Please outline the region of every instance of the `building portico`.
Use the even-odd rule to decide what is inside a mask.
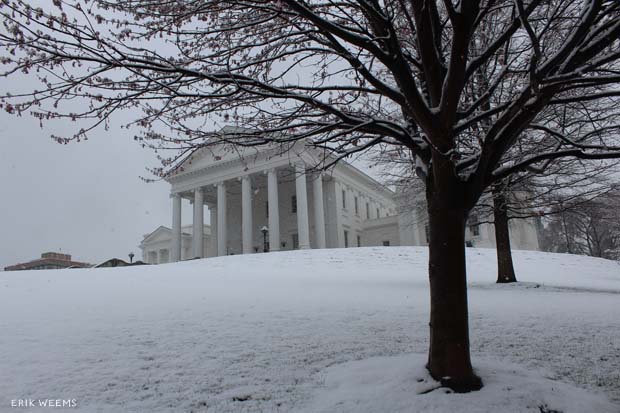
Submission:
[[[205,205],[210,213],[212,244],[217,248],[206,251],[208,256],[261,252],[265,247],[261,228],[268,228],[268,251],[326,247],[323,189],[325,177],[321,174],[310,172],[301,156],[293,162],[283,156],[269,157],[265,155],[262,163],[255,161],[252,166],[244,165],[244,158],[230,159],[225,168],[219,167],[217,159],[210,165],[206,164],[203,173],[187,172],[174,175],[169,179],[172,185],[173,234],[171,260],[180,260],[180,242],[181,202],[188,201],[193,204],[194,238],[201,239]],[[203,258],[202,248],[194,245],[193,256]],[[192,162],[200,163],[197,156]]]
[[[177,167],[166,179],[171,185],[172,219],[169,261],[187,260],[188,252],[183,249],[182,220],[183,202],[192,204],[192,233],[190,258],[197,258],[261,252],[265,250],[272,252],[286,250],[316,248],[334,248],[347,246],[347,239],[360,240],[363,222],[367,217],[360,211],[364,202],[383,216],[396,213],[392,192],[355,168],[345,163],[339,164],[327,173],[318,173],[311,167],[320,163],[321,155],[316,149],[305,147],[302,141],[284,148],[280,145],[240,148],[217,145],[196,150]],[[208,245],[205,249],[204,232],[205,215],[208,215],[210,232]],[[343,197],[352,196],[348,203]]]

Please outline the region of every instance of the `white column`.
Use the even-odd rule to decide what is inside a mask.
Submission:
[[[226,250],[227,242],[226,207],[226,187],[224,182],[217,183],[217,256],[225,256],[227,253],[227,248]]]
[[[204,200],[202,187],[194,190],[193,231],[193,240],[192,244],[193,248],[193,258],[203,258],[204,216]]]
[[[308,209],[307,196],[306,176],[305,171],[305,164],[296,164],[295,167],[296,180],[295,178],[296,188],[297,210],[297,222],[298,226],[299,248],[301,249],[310,249],[309,234]]]
[[[215,204],[209,204],[210,218],[210,228],[211,232],[210,241],[210,253],[209,251],[210,256],[214,257],[218,256],[217,251],[217,210]]]
[[[423,217],[419,216],[415,208],[412,208],[411,217],[411,221],[408,228],[411,234],[412,240],[412,245],[417,246],[424,245],[420,236],[420,232],[419,228],[420,226],[424,227],[424,221]]]
[[[344,236],[342,224],[343,209],[342,208],[342,193],[343,187],[339,182],[335,182],[335,190],[336,194],[335,198],[336,206],[336,212],[335,217],[336,217],[334,225],[335,227],[334,231],[336,232],[335,245],[336,248],[344,248]]]
[[[319,173],[313,182],[314,213],[316,243],[315,247],[321,249],[326,248],[325,223],[323,192],[323,187],[322,174]]]
[[[280,245],[279,211],[278,196],[278,190],[277,171],[271,168],[268,172],[268,216],[269,238],[269,243],[270,251],[279,251]]]
[[[253,214],[252,205],[251,180],[249,175],[241,177],[242,191],[242,248],[243,254],[251,254],[253,249],[252,243],[253,239],[252,226],[252,212]]]
[[[176,262],[181,260],[181,198],[179,194],[172,194],[173,204],[172,232],[172,242],[170,258],[169,258],[171,262]]]

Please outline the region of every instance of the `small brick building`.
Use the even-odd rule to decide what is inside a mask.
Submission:
[[[79,268],[91,267],[91,264],[82,262],[72,261],[71,256],[72,255],[53,252],[48,252],[41,254],[41,258],[31,261],[10,266],[4,268],[5,271],[31,270],[48,269]]]

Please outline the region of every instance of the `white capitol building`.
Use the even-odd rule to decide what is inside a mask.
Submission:
[[[427,245],[426,216],[420,209],[398,204],[400,196],[353,166],[341,161],[327,172],[318,172],[310,168],[323,160],[318,149],[306,147],[299,141],[285,151],[279,146],[249,147],[232,151],[219,147],[208,147],[197,150],[178,167],[166,180],[171,184],[172,213],[172,228],[161,226],[145,237],[140,245],[144,261],[152,264],[206,257],[311,248],[338,248],[371,246]],[[535,220],[511,220],[511,242],[514,249],[539,249]],[[479,247],[495,247],[493,225],[473,223],[467,231],[468,245]],[[181,203],[186,199],[193,204],[193,225],[181,227]],[[205,206],[210,216],[210,225],[204,225]]]

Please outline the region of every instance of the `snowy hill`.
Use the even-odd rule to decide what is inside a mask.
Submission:
[[[482,391],[465,395],[446,395],[442,388],[419,396],[434,387],[422,368],[427,347],[428,325],[427,249],[411,247],[390,247],[300,251],[223,257],[154,266],[0,273],[0,411],[10,408],[12,399],[75,399],[78,411],[206,411],[210,412],[271,411],[449,411],[477,412],[506,411],[620,411],[620,265],[616,262],[579,256],[517,251],[515,257],[518,285],[495,285],[495,250],[468,249],[472,358],[486,385]]]

